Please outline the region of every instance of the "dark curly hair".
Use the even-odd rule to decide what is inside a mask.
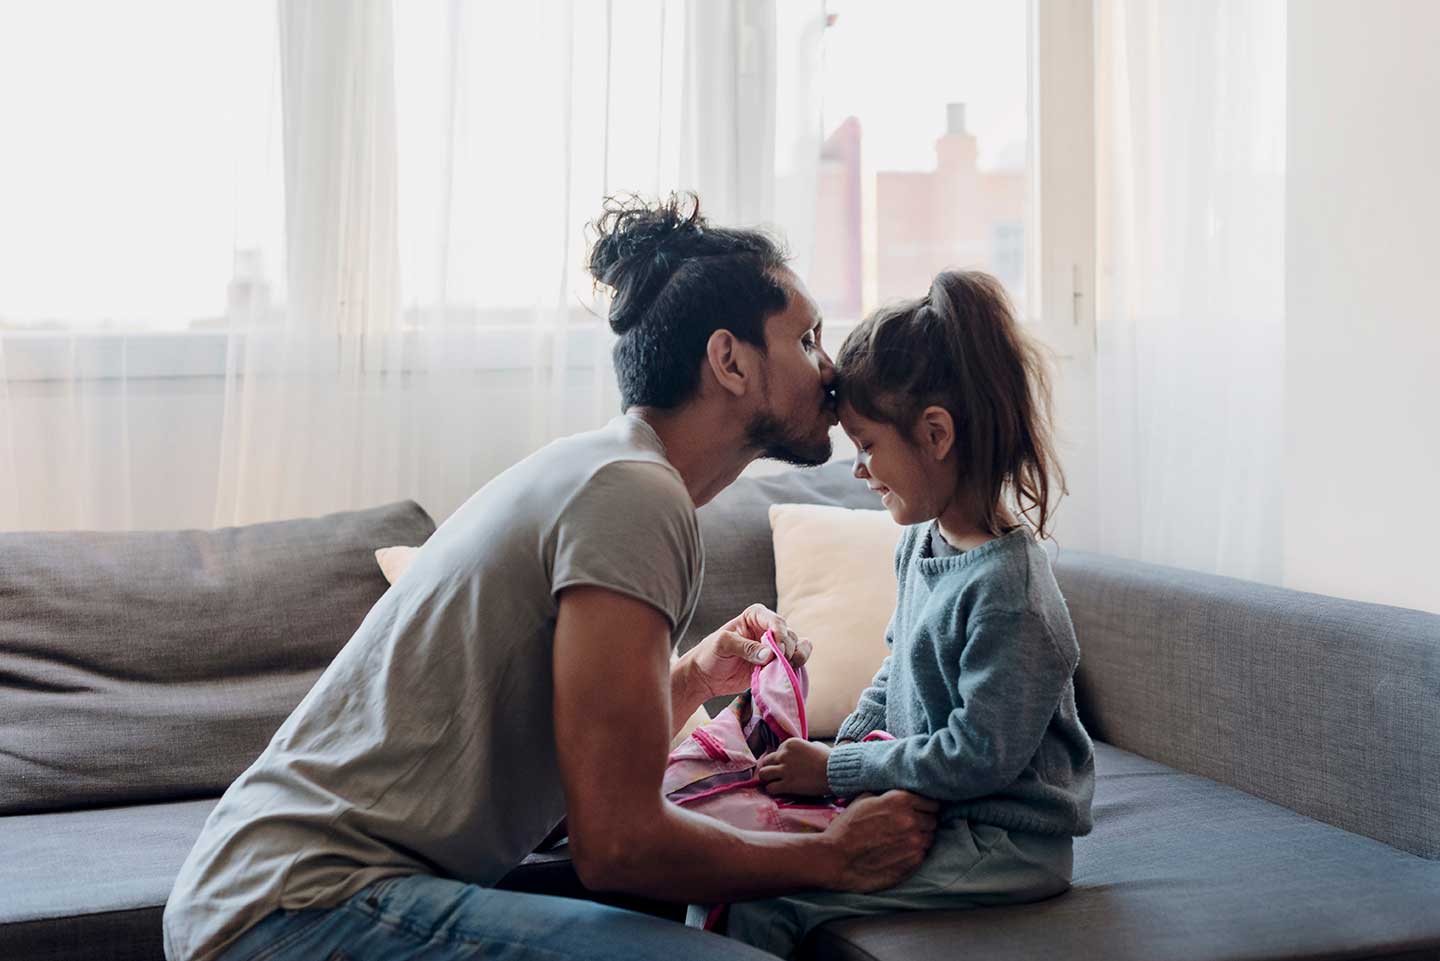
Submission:
[[[1064,491],[1064,480],[1051,439],[1049,374],[1044,355],[1015,320],[1005,289],[994,277],[979,271],[946,271],[936,276],[926,296],[879,308],[850,333],[839,351],[837,391],[840,399],[865,418],[891,425],[909,439],[924,409],[933,405],[944,407],[953,418],[959,462],[959,488],[973,499],[978,522],[993,536],[999,535],[1011,510],[1029,524],[1038,537],[1046,537],[1056,504]]]
[[[624,410],[635,405],[671,409],[690,399],[698,388],[700,367],[709,338],[718,329],[728,330],[740,339],[765,350],[765,319],[787,307],[787,293],[775,274],[788,259],[782,244],[761,230],[712,227],[701,214],[698,197],[688,192],[650,204],[637,197],[607,198],[602,215],[588,226],[596,235],[587,266],[595,281],[613,289],[608,322],[619,338],[612,352]]]

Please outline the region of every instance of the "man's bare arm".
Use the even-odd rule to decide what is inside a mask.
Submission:
[[[673,690],[668,656],[669,632],[665,617],[646,603],[601,588],[575,587],[562,592],[554,646],[554,718],[560,766],[567,797],[571,845],[578,874],[587,886],[679,901],[720,902],[775,895],[808,888],[876,890],[899,882],[919,865],[934,833],[936,804],[899,792],[857,802],[822,835],[795,835],[741,831],[710,818],[688,812],[664,800],[660,788],[670,740]]]

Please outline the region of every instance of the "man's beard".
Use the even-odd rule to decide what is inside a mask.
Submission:
[[[755,414],[746,426],[747,447],[762,450],[761,456],[796,466],[805,467],[817,466],[830,461],[833,449],[828,432],[819,440],[812,439],[795,430],[769,412]]]

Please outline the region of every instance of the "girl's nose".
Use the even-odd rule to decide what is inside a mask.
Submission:
[[[857,450],[852,471],[852,475],[858,479],[868,479],[868,472],[862,460],[863,454]]]

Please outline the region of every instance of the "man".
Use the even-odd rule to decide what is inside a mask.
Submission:
[[[857,801],[822,835],[745,833],[670,805],[659,792],[670,737],[703,700],[745,688],[753,665],[768,658],[759,637],[772,629],[796,664],[810,651],[772,610],[752,606],[672,665],[668,654],[694,612],[704,560],[694,511],[726,487],[757,455],[814,465],[829,458],[833,372],[815,305],[772,241],[761,233],[712,227],[673,197],[660,205],[610,204],[589,263],[596,280],[614,289],[610,317],[625,414],[600,430],[557,441],[488,483],[437,530],[407,573],[381,600],[255,763],[226,791],[181,871],[164,914],[166,954],[173,961],[326,958],[663,958],[762,957],[748,948],[665,921],[586,902],[499,891],[491,887],[567,816],[575,869],[588,887],[691,902],[731,901],[815,888],[866,891],[889,887],[918,868],[934,834],[936,804],[901,792]]]

